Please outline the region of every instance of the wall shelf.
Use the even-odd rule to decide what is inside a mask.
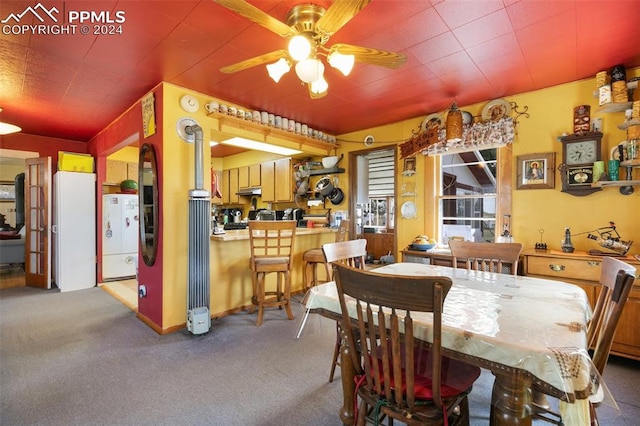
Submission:
[[[621,130],[626,130],[630,127],[633,126],[640,125],[640,119],[633,119],[629,121],[625,121],[624,123],[617,125],[617,128]]]
[[[294,144],[301,150],[305,151],[305,148],[312,148],[311,152],[320,150],[323,153],[329,153],[339,147],[339,145],[285,130],[272,127],[248,120],[215,112],[207,114],[208,116],[217,120],[217,127],[213,129],[226,134],[241,136],[254,139],[263,142],[279,144],[288,147]]]
[[[309,170],[309,176],[316,176],[320,175],[333,174],[344,173],[346,169],[335,167],[334,168],[326,169],[313,169]]]
[[[619,180],[617,181],[599,181],[591,184],[592,188],[610,187],[631,186],[636,186],[640,185],[640,180]]]
[[[631,102],[611,102],[600,107],[597,112],[600,113],[607,113],[622,112],[626,110],[631,108],[633,103]]]

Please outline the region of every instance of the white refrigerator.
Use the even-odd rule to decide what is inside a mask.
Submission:
[[[102,231],[102,279],[107,280],[119,278],[132,277],[136,275],[136,264],[138,256],[139,214],[138,207],[139,203],[137,194],[110,194],[103,196]]]
[[[63,292],[90,288],[96,286],[96,195],[96,174],[63,171],[59,171],[53,176],[54,190],[54,213],[52,230],[54,238],[54,278],[57,286]]]

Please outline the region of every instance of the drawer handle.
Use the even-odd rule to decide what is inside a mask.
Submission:
[[[565,266],[563,265],[554,264],[550,264],[549,266],[551,270],[558,272],[563,271],[565,270]]]
[[[598,267],[600,264],[600,262],[596,261],[589,261],[588,260],[587,265],[593,267]]]

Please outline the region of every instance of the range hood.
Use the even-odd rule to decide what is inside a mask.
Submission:
[[[243,196],[260,196],[261,194],[261,187],[251,187],[247,188],[243,188],[239,189],[236,195]]]

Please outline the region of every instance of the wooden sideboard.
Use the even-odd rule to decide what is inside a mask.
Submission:
[[[602,257],[589,255],[585,252],[566,253],[555,250],[539,251],[531,249],[523,251],[523,271],[524,275],[568,282],[579,286],[584,289],[593,308],[597,299],[600,288],[599,279],[601,271]],[[611,350],[613,354],[640,360],[640,290],[640,280],[636,279],[622,314]],[[640,262],[632,257],[628,256],[619,259],[634,266],[640,271]]]

